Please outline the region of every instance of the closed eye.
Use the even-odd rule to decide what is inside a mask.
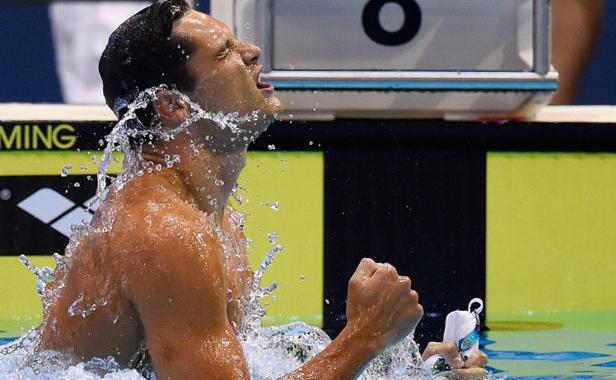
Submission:
[[[216,55],[217,58],[224,58],[230,50],[231,43],[230,40],[227,40],[223,46],[219,49]]]

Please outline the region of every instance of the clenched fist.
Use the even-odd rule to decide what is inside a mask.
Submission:
[[[418,302],[419,294],[411,288],[411,279],[406,276],[400,276],[392,265],[385,263],[377,263],[371,259],[363,258],[349,282],[346,312],[348,325],[360,329],[369,334],[380,349],[396,342],[410,333],[416,326],[423,315],[423,308]]]

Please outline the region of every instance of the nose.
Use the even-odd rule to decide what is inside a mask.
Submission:
[[[256,46],[252,44],[247,43],[243,43],[242,56],[244,62],[246,66],[257,65],[258,61],[261,54],[261,49]]]

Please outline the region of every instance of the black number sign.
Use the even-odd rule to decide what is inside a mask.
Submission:
[[[388,46],[393,46],[402,45],[412,40],[417,34],[420,28],[421,22],[421,11],[417,3],[413,0],[369,0],[363,10],[362,19],[362,24],[366,33],[370,39],[377,43]],[[380,11],[384,5],[391,2],[400,5],[404,11],[405,16],[403,25],[398,31],[390,32],[384,29],[380,23],[379,18]]]

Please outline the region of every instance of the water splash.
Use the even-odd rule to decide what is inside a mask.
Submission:
[[[262,277],[271,265],[278,254],[283,251],[282,245],[276,245],[268,252],[254,273],[252,281],[252,288],[247,301],[243,306],[243,310],[244,318],[238,332],[239,337],[245,342],[259,335],[262,326],[260,321],[265,314],[265,307],[261,304],[261,300],[265,297],[271,294],[276,290],[278,285],[275,282],[268,286],[264,287],[261,286]]]
[[[271,202],[261,202],[260,205],[262,207],[266,207],[271,209],[275,211],[279,211],[280,209],[280,202],[278,201],[273,201]]]
[[[268,240],[270,244],[275,244],[277,242],[278,238],[278,233],[274,231],[275,232],[272,232],[268,233]]]
[[[93,358],[87,361],[79,362],[68,354],[54,351],[36,351],[37,342],[31,331],[17,341],[6,347],[0,347],[0,377],[4,380],[22,380],[26,379],[49,380],[63,379],[68,380],[141,380],[145,379],[136,371],[122,368],[113,357],[101,358]]]
[[[139,156],[139,151],[130,148],[130,140],[135,139],[147,143],[152,144],[155,138],[170,141],[196,122],[202,120],[212,121],[222,129],[228,129],[234,134],[240,136],[243,131],[240,127],[242,124],[267,120],[267,116],[256,110],[247,115],[241,115],[236,112],[229,113],[205,111],[200,105],[192,101],[184,94],[175,90],[169,90],[164,84],[142,91],[132,103],[128,105],[124,114],[108,135],[104,138],[106,145],[101,158],[97,176],[98,182],[95,197],[100,200],[108,185],[107,180],[112,178],[107,174],[114,152],[124,153],[124,168],[121,174],[113,182],[118,191],[141,170],[143,161]],[[136,112],[146,109],[148,105],[157,99],[159,91],[164,91],[176,95],[179,99],[179,103],[190,104],[190,116],[176,127],[171,129],[163,129],[160,124],[145,129],[140,123]],[[165,163],[170,167],[179,160],[179,156],[174,156],[173,161],[169,160]],[[242,136],[248,142],[250,137]]]
[[[29,270],[36,276],[37,280],[36,290],[39,295],[43,295],[45,291],[47,285],[54,280],[55,276],[54,277],[55,271],[51,267],[45,266],[40,268],[33,265],[26,256],[22,254],[19,257],[19,259],[24,265]]]
[[[106,145],[100,159],[94,154],[91,160],[98,165],[96,195],[90,202],[89,210],[104,203],[108,193],[120,191],[132,178],[164,169],[142,160],[139,149],[131,149],[131,139],[148,143],[158,139],[170,141],[196,121],[204,119],[212,121],[222,129],[227,128],[240,137],[242,123],[259,121],[262,116],[257,112],[241,116],[236,113],[227,114],[207,112],[184,95],[176,92],[180,100],[190,105],[192,114],[172,131],[156,127],[149,129],[139,128],[137,111],[145,109],[157,96],[157,91],[167,88],[163,86],[145,90],[129,105],[123,116],[99,145]],[[252,289],[247,300],[240,306],[245,316],[237,330],[253,379],[275,378],[295,369],[327,347],[331,341],[323,331],[300,322],[277,327],[263,328],[260,322],[266,311],[263,299],[274,292],[278,286],[275,282],[267,286],[261,286],[263,276],[283,249],[282,245],[275,245],[266,255],[252,277]],[[92,359],[86,362],[78,362],[68,354],[50,351],[35,351],[40,339],[39,330],[33,329],[15,342],[0,348],[0,378],[15,379],[142,379],[141,375],[133,370],[122,369],[113,357]],[[43,316],[47,316],[47,309],[57,298],[64,287],[65,278],[73,257],[81,251],[81,243],[90,233],[110,231],[113,222],[115,210],[110,206],[100,212],[102,222],[96,228],[85,223],[75,226],[64,256],[57,254],[53,255],[57,264],[55,272],[51,267],[37,268],[23,255],[19,258],[37,278],[37,292],[43,296]],[[386,350],[368,365],[360,379],[424,378],[421,368],[421,359],[414,341],[410,336]],[[89,302],[82,292],[67,309],[68,316],[86,318],[99,308],[106,306],[110,296],[104,285],[99,296]],[[114,151],[124,154],[124,170],[116,177],[110,176],[107,171],[114,160]],[[235,254],[228,236],[220,228],[215,231],[223,245],[226,259]],[[165,166],[170,169],[181,160],[179,156],[165,156]],[[232,216],[235,224],[243,228],[245,216],[238,213]],[[276,244],[279,236],[275,231],[268,235],[269,244]],[[280,207],[279,202],[271,202],[264,205],[278,212]],[[72,167],[68,165],[62,169],[61,176],[68,176]],[[245,190],[237,187],[233,195],[241,201],[241,197],[237,190]],[[53,280],[58,280],[58,286],[46,287]],[[198,152],[199,147],[192,143],[193,152]],[[273,144],[267,147],[274,151]]]
[[[414,331],[396,344],[385,349],[382,353],[372,360],[359,378],[361,380],[384,379],[433,379],[431,373],[423,368],[423,361],[419,352],[419,349],[413,338]]]
[[[61,170],[61,177],[67,177],[69,175],[72,168],[72,165],[68,164],[70,165],[65,165]]]
[[[331,339],[320,329],[312,327],[301,322],[295,322],[287,325],[265,328],[248,340],[243,341],[242,345],[249,368],[251,379],[255,380],[275,379],[296,369],[323,350],[331,343]]]
[[[103,307],[107,305],[112,295],[108,292],[109,282],[106,282],[104,287],[101,289],[99,297],[96,298],[94,302],[88,303],[82,292],[75,301],[68,307],[67,311],[67,315],[72,317],[77,316],[81,316],[82,318],[86,318],[94,312],[100,307]]]

